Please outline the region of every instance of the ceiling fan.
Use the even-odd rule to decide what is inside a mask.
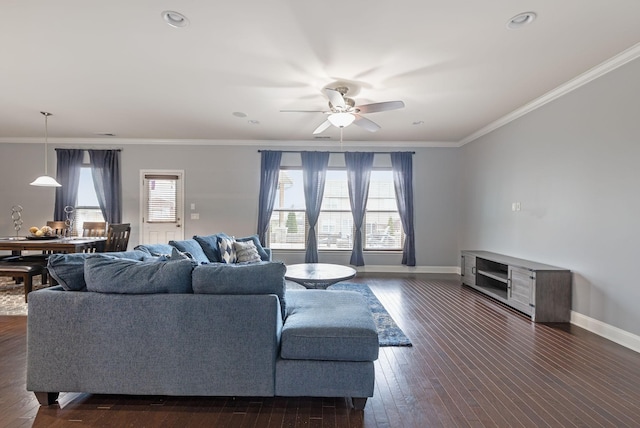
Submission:
[[[376,132],[380,127],[378,124],[362,116],[362,114],[379,112],[397,109],[404,107],[404,101],[392,101],[375,103],[360,105],[356,106],[353,99],[347,97],[348,87],[344,86],[339,86],[334,89],[326,87],[323,91],[329,101],[329,110],[281,110],[281,112],[319,112],[328,115],[327,119],[316,128],[313,133],[314,135],[322,133],[332,125],[341,128],[348,126],[353,123],[370,132]]]

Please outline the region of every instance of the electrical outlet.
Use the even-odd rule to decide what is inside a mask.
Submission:
[[[199,220],[199,213],[191,213],[191,220]]]

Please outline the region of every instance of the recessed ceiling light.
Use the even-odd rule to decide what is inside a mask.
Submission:
[[[162,11],[162,16],[165,22],[169,25],[177,28],[182,27],[186,27],[189,22],[187,18],[179,12],[171,11]]]
[[[242,112],[233,112],[232,115],[236,117],[242,118],[247,117],[247,114],[246,114]]]
[[[423,125],[424,123],[424,121],[420,120],[418,121],[416,121],[412,122],[412,125]]]
[[[248,123],[253,125],[257,125],[261,123],[257,120],[248,120]]]
[[[518,29],[523,27],[531,23],[535,20],[537,16],[535,12],[525,12],[517,15],[510,19],[507,23],[507,28],[512,29]]]

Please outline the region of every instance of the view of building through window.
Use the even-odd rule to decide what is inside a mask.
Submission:
[[[364,250],[401,250],[404,238],[396,203],[392,170],[373,170],[371,176],[367,208],[363,225]],[[302,169],[281,169],[278,188],[270,225],[269,246],[276,249],[304,249],[308,227],[305,210]],[[354,229],[348,190],[346,170],[327,170],[324,196],[316,230],[318,238],[318,249],[352,250]]]

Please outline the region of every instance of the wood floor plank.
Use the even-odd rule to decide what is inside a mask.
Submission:
[[[374,396],[369,399],[364,411],[351,410],[345,398],[179,397],[140,397],[62,393],[57,405],[40,407],[32,393],[25,391],[26,361],[26,317],[0,316],[0,417],[1,427],[101,427],[124,426],[167,427],[321,427],[326,428],[385,427],[637,427],[640,420],[640,354],[569,324],[535,324],[519,313],[461,284],[456,275],[424,275],[359,274],[353,281],[367,284],[413,343],[413,347],[383,347],[375,364],[376,377]]]

